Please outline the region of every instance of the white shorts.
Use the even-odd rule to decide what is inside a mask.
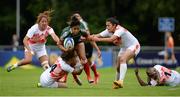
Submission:
[[[140,50],[140,45],[139,44],[135,44],[135,45],[130,46],[126,48],[124,47],[121,48],[118,54],[118,56],[121,56],[122,52],[123,53],[128,49],[134,52],[135,56],[137,56],[139,54]]]
[[[53,88],[57,88],[58,86],[58,82],[57,82],[53,79],[51,78],[50,73],[51,68],[49,68],[43,72],[40,77],[40,82],[43,88],[44,87]]]
[[[45,55],[47,56],[47,54],[45,44],[32,44],[28,46],[30,47],[30,49],[34,52],[37,57],[38,58],[39,58]],[[27,51],[26,47],[25,49],[25,53]]]

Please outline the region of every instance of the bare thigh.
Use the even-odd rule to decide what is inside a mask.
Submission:
[[[75,49],[76,49],[78,55],[82,64],[84,64],[88,61],[87,60],[85,53],[85,47],[83,42],[82,42],[78,44]]]

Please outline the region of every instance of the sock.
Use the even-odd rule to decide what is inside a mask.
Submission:
[[[127,64],[125,63],[121,64],[120,65],[120,73],[119,80],[124,80],[124,78],[126,74],[127,68]]]
[[[17,68],[18,67],[18,63],[14,64],[14,67]]]
[[[90,67],[88,63],[82,65],[84,65],[84,70],[87,76],[87,77],[89,81],[90,75]]]
[[[118,72],[116,72],[116,76],[115,80],[119,80],[120,73]]]
[[[48,69],[50,67],[48,61],[45,61],[41,63],[42,66],[44,70]]]
[[[97,76],[98,75],[96,70],[96,66],[97,65],[93,64],[91,66],[92,71],[93,71],[95,76]]]

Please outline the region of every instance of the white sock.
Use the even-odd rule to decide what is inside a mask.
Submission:
[[[127,64],[125,63],[121,64],[120,65],[120,73],[119,80],[124,80],[124,78],[126,74],[127,68]]]
[[[15,68],[19,66],[18,65],[17,63],[15,64],[14,65]]]
[[[116,76],[115,80],[119,80],[120,73],[118,72],[116,72]]]

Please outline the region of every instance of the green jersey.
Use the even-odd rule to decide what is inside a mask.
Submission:
[[[88,25],[84,20],[80,20],[80,29],[82,29],[89,30]]]

